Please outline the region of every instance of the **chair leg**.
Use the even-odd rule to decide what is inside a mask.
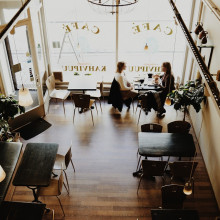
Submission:
[[[142,181],[143,175],[143,173],[140,178],[140,179],[137,190],[137,195],[138,193],[139,189],[141,181]]]
[[[64,100],[62,100],[63,104],[64,116],[65,114],[65,109]]]
[[[51,99],[49,99],[48,112],[49,115],[50,103]]]
[[[92,109],[89,110],[91,110],[91,114],[93,126],[94,126],[94,122],[93,118]]]
[[[54,220],[54,209],[52,209],[52,219]]]
[[[132,97],[132,102],[133,112],[134,114],[134,101]]]
[[[74,108],[73,120],[73,124],[74,122],[75,114],[76,108]]]
[[[68,191],[68,193],[70,189],[68,181],[67,175],[64,169],[63,172],[64,172],[67,184]]]
[[[139,164],[141,159],[141,157],[140,155],[137,166],[136,171],[138,171]]]
[[[63,184],[69,196],[69,191],[64,181]]]
[[[63,214],[65,218],[65,215],[63,207],[60,200],[58,196],[56,196],[58,200],[63,213]]]
[[[140,110],[138,120],[137,124],[139,124],[139,121],[141,113],[141,108]]]
[[[98,111],[96,103],[96,101],[94,102],[95,104],[95,106],[97,113],[98,116]]]
[[[101,100],[102,99],[98,98],[100,105],[101,113],[102,111]]]
[[[72,159],[70,161],[74,170],[75,173],[75,169]]]

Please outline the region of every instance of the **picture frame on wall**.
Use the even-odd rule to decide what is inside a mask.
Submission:
[[[201,55],[204,60],[205,63],[209,70],[210,66],[212,57],[214,46],[198,46],[199,52],[200,50]]]

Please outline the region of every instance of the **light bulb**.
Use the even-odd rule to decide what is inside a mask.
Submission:
[[[183,193],[186,195],[191,195],[192,193],[192,184],[190,180],[186,182],[184,186]]]
[[[144,50],[148,50],[148,47],[147,42],[144,48]]]
[[[165,101],[165,103],[167,106],[171,106],[171,100],[168,96]]]

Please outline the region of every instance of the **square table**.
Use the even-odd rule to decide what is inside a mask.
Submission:
[[[149,84],[134,84],[134,89],[137,90],[139,91],[137,92],[143,91],[147,91],[151,90],[158,91],[162,91],[162,88],[161,87],[157,85],[151,84],[147,85]]]
[[[95,91],[97,88],[97,82],[93,77],[89,76],[85,76],[83,77],[79,76],[75,76],[74,79],[69,82],[68,90],[71,91],[83,91],[81,92],[85,93],[85,91]]]
[[[3,201],[6,195],[16,166],[19,158],[22,146],[22,143],[18,142],[0,142],[0,164],[4,170],[6,174],[6,175],[5,179],[1,182],[0,183],[0,202]]]
[[[180,220],[178,219],[185,220],[199,220],[199,218],[197,210],[178,209],[152,209],[151,212],[152,220]]]
[[[139,132],[138,135],[138,151],[141,156],[148,157],[156,157],[167,156],[188,157],[194,157],[196,149],[195,146],[192,135],[191,134],[169,133],[157,133]]]
[[[51,177],[51,175],[55,161],[58,148],[58,144],[54,143],[28,143],[26,146],[23,156],[13,181],[13,185],[18,186],[26,186],[31,189],[32,189],[34,198],[34,202],[39,202],[37,197],[36,194],[35,190],[40,187],[45,187],[49,185]]]

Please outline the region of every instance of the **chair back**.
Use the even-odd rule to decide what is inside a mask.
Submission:
[[[75,107],[84,108],[89,108],[90,100],[90,95],[80,94],[73,94],[73,99],[75,106]]]
[[[168,133],[189,133],[190,128],[191,126],[189,122],[183,121],[175,121],[168,123],[167,127],[168,131]]]
[[[147,123],[149,124],[145,124],[141,125],[141,131],[144,132],[162,132],[162,128],[163,128],[160,124],[152,123]]]
[[[72,157],[71,147],[72,147],[71,145],[65,156],[65,164],[66,168],[67,168]]]
[[[143,175],[146,176],[162,176],[164,175],[164,171],[167,164],[167,161],[156,161],[146,160],[142,160]]]
[[[144,108],[144,109],[148,107],[148,96],[144,95],[143,95],[139,98],[141,98],[141,107]]]
[[[53,72],[54,77],[55,81],[62,82],[63,82],[63,73],[59,71],[57,72]]]
[[[172,177],[172,179],[174,178],[181,179],[185,179],[190,178],[190,173],[192,178],[193,177],[195,170],[198,164],[198,162],[186,161],[176,161],[174,162],[170,162],[169,165]],[[192,170],[192,175],[191,173]]]
[[[49,94],[51,94],[51,93],[55,88],[55,79],[53,75],[52,75],[48,77],[46,81],[46,85],[48,89]]]
[[[185,193],[184,195],[183,190],[184,186],[182,185],[170,184],[172,185],[166,185],[161,187],[162,199],[162,208],[165,209],[182,209],[183,207],[183,202],[185,198]]]

